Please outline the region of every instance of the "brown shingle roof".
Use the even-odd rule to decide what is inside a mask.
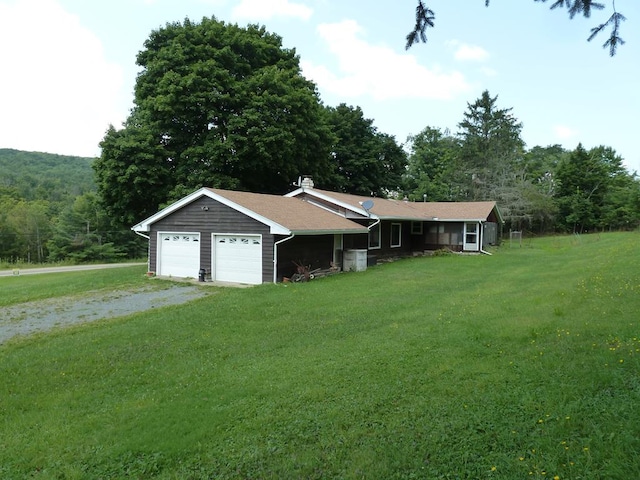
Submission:
[[[442,220],[486,220],[490,215],[493,209],[496,208],[496,203],[492,201],[483,201],[479,202],[431,202],[423,203],[423,208],[427,215]],[[421,205],[417,201],[415,205]]]
[[[288,229],[293,233],[301,234],[320,233],[367,233],[367,228],[336,214],[326,211],[295,198],[273,195],[208,188],[206,189],[229,200],[234,203],[278,224]]]
[[[496,206],[494,201],[473,202],[406,202],[402,200],[398,200],[361,196],[323,190],[312,188],[304,191],[312,196],[316,192],[325,197],[329,197],[344,205],[349,205],[354,210],[362,210],[362,201],[372,200],[374,204],[370,212],[378,217],[385,219],[402,219],[420,221],[437,219],[442,221],[463,220],[486,220]]]

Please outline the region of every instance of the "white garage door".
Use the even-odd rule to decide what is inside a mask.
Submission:
[[[193,233],[181,233],[165,232],[159,234],[159,253],[158,251],[159,265],[158,274],[163,276],[186,277],[197,278],[200,267],[200,238],[199,234]]]
[[[213,270],[215,273],[214,279],[220,281],[254,284],[262,284],[262,239],[260,235],[214,235],[213,242]]]

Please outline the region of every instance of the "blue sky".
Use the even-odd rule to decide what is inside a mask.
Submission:
[[[430,31],[429,42],[404,51],[405,37],[412,25],[416,0],[0,0],[0,147],[83,156],[99,155],[98,144],[110,123],[119,128],[131,109],[137,67],[134,60],[151,32],[169,22],[210,17],[242,25],[258,23],[282,37],[285,48],[296,48],[305,75],[316,83],[323,103],[333,106],[343,103],[361,107],[379,131],[393,135],[399,143],[428,126],[456,131],[468,103],[474,102],[485,89],[498,98],[499,108],[510,108],[524,126],[522,134],[528,148],[558,143],[571,150],[580,142],[587,148],[603,145],[612,147],[622,156],[628,169],[640,171],[640,149],[636,138],[640,125],[640,1],[616,0],[616,8],[627,16],[620,34],[626,42],[612,59],[601,46],[606,34],[587,43],[590,28],[609,18],[611,0],[602,0],[608,9],[594,13],[591,19],[577,18],[570,22],[564,9],[549,11],[549,5],[528,0],[493,0],[487,9],[483,0],[429,0],[425,2],[436,12],[436,28]]]

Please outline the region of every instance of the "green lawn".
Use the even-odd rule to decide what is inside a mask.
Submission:
[[[521,248],[501,247],[491,256],[448,256],[410,259],[301,284],[266,285],[248,289],[222,289],[218,294],[183,305],[68,329],[0,345],[0,478],[43,478],[278,479],[282,478],[391,479],[627,479],[640,478],[640,233],[616,233],[526,240]],[[143,271],[119,270],[121,286],[140,281]]]
[[[27,302],[69,295],[81,295],[86,292],[95,291],[133,288],[142,286],[149,287],[150,283],[145,281],[144,273],[148,270],[144,265],[118,268],[49,274],[24,275],[5,277],[0,277],[0,307]]]

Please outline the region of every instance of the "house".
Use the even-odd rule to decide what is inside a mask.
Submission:
[[[343,241],[354,243],[351,237],[361,237],[365,243],[368,231],[365,226],[321,209],[295,198],[207,188],[201,188],[132,227],[133,231],[149,239],[149,270],[163,276],[198,278],[202,268],[212,280],[252,284],[276,282],[295,273],[295,262],[319,268],[329,268],[332,262],[337,262]]]
[[[400,200],[367,197],[315,189],[312,180],[306,179],[301,182],[300,188],[286,195],[297,198],[361,224],[368,226],[370,232],[366,243],[362,243],[362,237],[349,237],[346,242],[343,249],[368,249],[370,258],[375,255],[379,258],[405,256],[420,252],[445,248],[461,252],[483,252],[488,245],[496,245],[499,241],[499,227],[503,222],[496,202],[411,202]]]
[[[481,252],[485,246],[498,242],[497,224],[502,221],[495,202],[443,203],[422,203],[364,197],[315,189],[311,179],[305,178],[298,189],[284,196],[271,195],[207,188],[201,188],[132,227],[135,232],[149,240],[149,270],[163,276],[198,278],[203,274],[215,281],[255,284],[278,282],[296,272],[296,264],[323,269],[338,266],[345,270],[361,270],[379,258],[404,256],[445,247],[456,251]]]

